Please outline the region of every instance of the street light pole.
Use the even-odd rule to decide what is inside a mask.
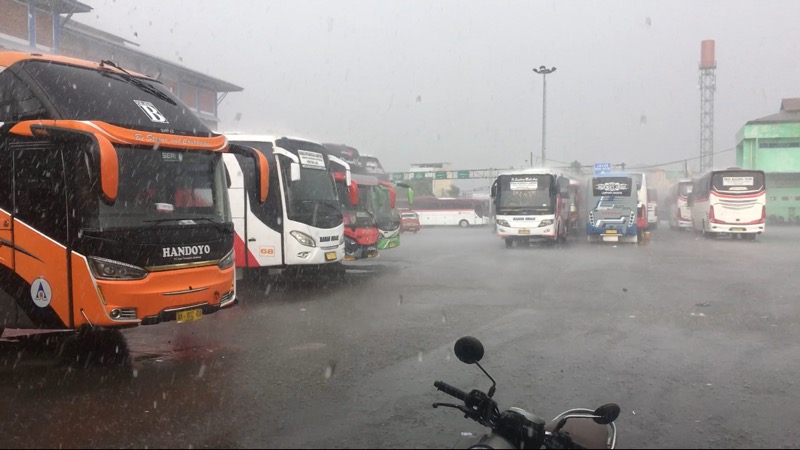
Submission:
[[[542,165],[545,165],[546,157],[546,75],[552,73],[556,71],[556,66],[549,69],[542,65],[538,69],[534,68],[533,71],[537,73],[543,75],[543,106],[542,129],[542,157],[541,159]]]

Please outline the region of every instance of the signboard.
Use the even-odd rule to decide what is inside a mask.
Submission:
[[[599,178],[593,178],[592,181],[593,197],[609,196],[624,196],[629,197],[631,194],[632,180],[627,177],[601,177]]]
[[[749,177],[743,176],[739,176],[735,177],[731,176],[723,176],[723,186],[754,186],[754,177],[750,176]]]
[[[435,178],[438,180],[443,179],[447,179],[447,172],[443,171],[439,171],[435,172]]]
[[[594,175],[599,175],[604,174],[611,173],[612,169],[612,167],[611,163],[595,163],[594,166]]]
[[[512,176],[509,184],[510,190],[535,191],[538,187],[538,178],[536,177],[516,176]]]
[[[470,171],[468,170],[459,170],[457,173],[457,178],[460,179],[466,179],[470,178]]]
[[[392,173],[392,177],[391,175],[393,181],[399,181],[404,180],[404,173]]]
[[[326,169],[324,159],[321,153],[299,149],[298,154],[301,166],[305,168],[311,168],[324,170]]]
[[[413,175],[413,179],[417,180],[424,179],[425,177],[425,173],[423,172],[414,172]]]

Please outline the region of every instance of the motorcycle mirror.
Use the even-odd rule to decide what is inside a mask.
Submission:
[[[611,423],[615,421],[619,416],[620,412],[620,407],[616,404],[610,403],[601,406],[595,410],[594,415],[599,416],[593,419],[595,423],[602,425],[606,425]]]
[[[470,336],[466,336],[457,340],[454,346],[454,351],[458,359],[464,363],[469,364],[473,364],[479,362],[482,358],[484,354],[484,348],[481,342],[476,338]]]

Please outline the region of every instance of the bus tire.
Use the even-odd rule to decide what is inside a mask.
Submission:
[[[512,248],[513,246],[513,240],[510,238],[506,238],[504,239],[505,243],[505,247],[508,248]]]
[[[457,224],[462,228],[466,228],[469,226],[469,222],[467,220],[463,219]]]

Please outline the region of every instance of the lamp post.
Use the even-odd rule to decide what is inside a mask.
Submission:
[[[533,71],[539,74],[543,75],[543,106],[542,129],[542,158],[541,156],[542,165],[545,165],[546,159],[546,75],[552,73],[556,71],[556,66],[549,69],[543,65],[538,68],[534,68]]]

